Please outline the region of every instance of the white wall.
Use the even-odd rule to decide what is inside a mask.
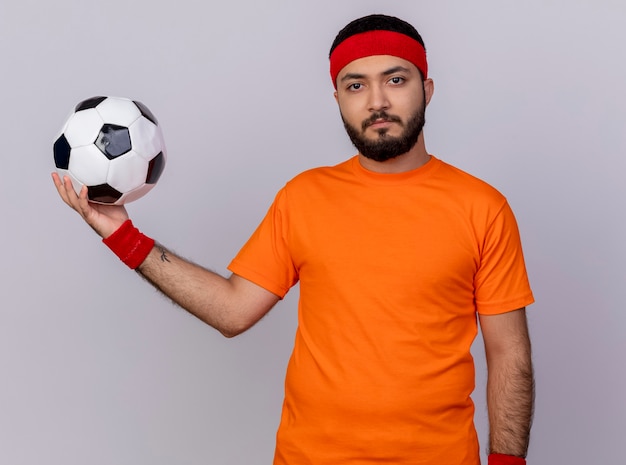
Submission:
[[[626,431],[625,303],[626,223],[624,219],[626,126],[625,4],[616,0],[555,0],[399,1],[387,4],[372,0],[256,1],[205,2],[185,0],[175,2],[59,0],[55,2],[24,1],[0,3],[0,128],[3,166],[0,271],[0,464],[270,464],[282,397],[283,372],[293,341],[297,289],[246,335],[228,341],[164,299],[118,262],[80,219],[60,202],[50,181],[52,141],[73,104],[99,94],[133,97],[149,105],[164,127],[170,158],[160,184],[146,197],[128,207],[137,226],[181,254],[221,272],[260,220],[279,186],[302,169],[341,161],[354,152],[342,130],[328,76],[327,51],[337,31],[353,18],[375,12],[394,14],[412,22],[425,37],[436,94],[427,112],[426,141],[432,153],[492,183],[508,197],[518,217],[536,302],[529,310],[537,376],[537,408],[529,464],[620,463]],[[475,346],[478,368],[477,425],[484,442],[487,427],[483,392],[485,374],[480,339]]]

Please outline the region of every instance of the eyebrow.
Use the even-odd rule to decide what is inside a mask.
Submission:
[[[407,68],[402,66],[398,66],[391,68],[381,74],[384,76],[386,76],[397,73],[398,72],[404,72],[408,73],[411,71]]]
[[[411,71],[407,68],[402,66],[395,66],[381,73],[382,76],[386,76],[400,72],[405,72],[409,73]],[[356,73],[348,73],[341,78],[340,81],[343,82],[347,80],[354,79],[362,79],[366,78],[366,74]]]
[[[366,76],[364,74],[352,73],[348,73],[341,78],[341,82],[352,79],[362,79]]]

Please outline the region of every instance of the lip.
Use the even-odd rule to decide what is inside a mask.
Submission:
[[[369,124],[368,127],[376,129],[377,128],[387,127],[393,124],[394,124],[394,122],[389,120],[383,119],[379,119]]]

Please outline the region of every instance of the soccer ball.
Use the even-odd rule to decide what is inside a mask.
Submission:
[[[133,201],[141,197],[154,187],[162,173],[166,162],[166,151],[161,129],[156,118],[143,103],[125,98],[99,96],[82,101],[75,108],[65,123],[53,146],[55,165],[60,176],[68,175],[77,193],[85,184],[88,188],[88,200],[95,203],[119,205]]]

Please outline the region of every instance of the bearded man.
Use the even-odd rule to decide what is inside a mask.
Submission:
[[[489,464],[525,464],[533,406],[533,374],[525,307],[533,302],[515,219],[506,199],[491,186],[431,155],[424,146],[424,112],[434,93],[423,40],[413,26],[393,16],[373,15],[352,21],[337,36],[330,51],[330,72],[343,124],[359,153],[336,166],[311,169],[290,180],[278,193],[265,218],[228,267],[232,273],[227,279],[177,256],[135,229],[122,206],[99,206],[88,202],[85,188],[77,196],[68,180],[53,175],[60,196],[104,238],[104,242],[124,261],[185,309],[231,338],[253,326],[299,281],[298,328],[286,375],[284,404],[277,439],[274,465],[358,465],[379,463],[437,465],[479,465],[479,445],[473,421],[474,364],[470,351],[480,320],[488,366],[487,394],[490,426]]]

